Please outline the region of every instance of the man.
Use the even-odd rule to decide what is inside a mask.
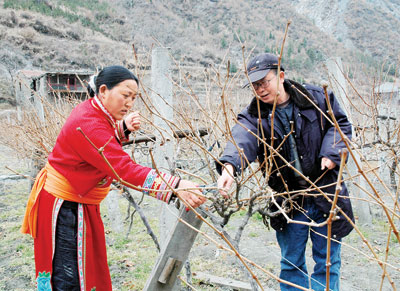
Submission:
[[[327,115],[327,106],[323,89],[312,85],[303,86],[293,81],[285,79],[285,73],[282,66],[278,76],[278,58],[271,54],[262,54],[252,58],[247,67],[249,79],[256,94],[249,106],[238,115],[238,123],[231,129],[235,144],[228,142],[223,155],[217,165],[217,169],[221,175],[218,181],[221,194],[225,196],[234,181],[234,176],[239,174],[252,162],[258,159],[265,175],[268,162],[265,158],[273,154],[273,166],[268,177],[268,185],[277,193],[286,193],[285,198],[275,198],[281,203],[290,196],[290,190],[305,193],[293,198],[292,209],[287,215],[294,220],[319,223],[326,221],[332,204],[329,200],[333,200],[341,158],[340,152],[345,146],[335,128],[316,108],[320,107]],[[286,218],[281,214],[270,219],[271,225],[276,231],[277,240],[281,249],[281,269],[280,278],[298,285],[315,290],[326,290],[327,225],[317,227],[296,223],[287,223]],[[352,225],[342,213],[338,211],[332,224],[332,237],[330,251],[330,290],[339,291],[341,238],[347,235],[352,229]],[[343,133],[351,139],[351,125],[335,97],[331,92],[329,97],[333,112]],[[350,219],[354,220],[347,189],[343,182],[337,205]],[[316,265],[310,279],[308,275],[305,262],[305,250],[309,235],[312,242],[312,254]],[[264,145],[255,135],[266,138],[267,144],[271,145],[271,128],[273,105],[276,98],[276,106],[273,130],[273,146],[278,152],[266,150]],[[325,192],[329,199],[315,190],[306,190],[312,185],[303,178],[307,177]],[[286,284],[280,283],[281,290],[300,290]],[[261,117],[262,129],[257,123]],[[288,161],[296,170],[289,168]],[[279,210],[276,206],[272,205],[273,210]],[[243,151],[245,158],[237,151]]]

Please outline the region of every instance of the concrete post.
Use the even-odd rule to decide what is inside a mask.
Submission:
[[[344,109],[347,115],[351,123],[352,121],[351,106],[347,98],[348,94],[347,93],[346,78],[345,80],[344,73],[342,63],[340,58],[333,58],[328,60],[327,60],[326,64],[332,89],[340,103],[342,108]],[[371,213],[370,206],[367,202],[359,200],[352,200],[354,207],[358,216],[359,223],[364,224],[368,224],[372,223],[372,217]],[[359,198],[368,200],[368,196],[362,191],[357,187],[350,183],[352,182],[348,183],[350,195],[353,195]],[[358,173],[358,171],[354,161],[350,158],[347,164],[351,175]],[[359,177],[354,180],[356,182],[364,188],[369,188],[365,181],[362,177]],[[361,160],[359,155],[355,152],[356,159],[358,164],[361,164]]]
[[[169,120],[173,120],[173,111],[171,107],[167,106],[165,102],[173,106],[172,86],[171,77],[171,61],[168,48],[155,48],[152,52],[151,87],[153,91],[151,96],[153,104],[163,117]],[[162,203],[160,211],[160,243],[162,249],[171,228],[175,223],[178,212],[176,208]],[[166,141],[163,146],[156,145],[154,154],[156,164],[159,170],[169,172],[168,162],[167,162],[166,157],[172,161],[174,157],[174,148],[173,141]],[[168,130],[169,128],[165,121],[155,115],[154,120],[155,125],[161,128]],[[159,132],[155,131],[157,142],[160,142],[161,138]],[[171,213],[175,213],[177,215],[172,215]]]
[[[41,99],[45,99],[47,94],[45,95],[46,82],[46,78],[42,76],[42,78],[35,80],[37,88],[36,92],[33,92],[33,105],[37,114],[37,115],[41,122],[45,122],[44,111],[43,100]]]
[[[345,111],[350,120],[352,116],[351,106],[347,99],[347,83],[344,74],[342,62],[340,57],[335,58],[327,59],[326,64],[328,71],[330,81],[331,89],[335,94],[335,95],[339,101],[341,106]]]

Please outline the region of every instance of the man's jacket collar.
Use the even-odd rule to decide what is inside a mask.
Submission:
[[[314,103],[318,104],[313,95],[300,84],[294,81],[290,80],[284,80],[284,87],[285,91],[289,94],[290,98],[295,105],[301,110],[310,108],[314,106],[304,95],[306,95],[309,99],[314,101]],[[259,103],[260,107],[261,117],[266,118],[272,109],[272,105],[260,101]],[[256,97],[254,97],[251,102],[247,109],[249,114],[258,117],[257,101]]]

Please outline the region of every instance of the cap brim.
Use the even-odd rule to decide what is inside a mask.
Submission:
[[[264,69],[266,70],[257,71],[250,74],[249,75],[250,83],[247,80],[246,82],[243,86],[242,88],[248,87],[247,86],[251,83],[256,82],[264,78],[268,73],[271,69]]]

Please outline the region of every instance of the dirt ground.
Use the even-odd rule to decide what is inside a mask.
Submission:
[[[4,177],[13,174],[4,167],[8,166],[24,174],[28,173],[28,164],[14,156],[12,150],[0,145],[0,290],[35,290],[33,243],[30,238],[19,233],[19,229],[26,201],[29,191],[29,181],[25,179],[11,180]],[[114,290],[141,290],[157,257],[157,251],[140,220],[136,214],[132,229],[128,237],[126,235],[129,223],[125,221],[122,232],[118,232],[113,229],[111,218],[106,205],[102,205],[102,211],[106,232],[109,263],[113,282]],[[382,270],[377,262],[371,258],[371,253],[354,230],[350,235],[343,240],[342,253],[341,290],[348,291],[375,291],[380,289]],[[241,242],[240,247],[241,253],[277,276],[279,273],[280,250],[277,244],[274,231],[266,228],[258,217],[254,216],[245,230]],[[191,268],[192,272],[202,272],[222,277],[247,281],[234,257],[219,249],[210,241],[199,234],[190,256]],[[366,226],[359,226],[362,232],[371,244],[380,259],[384,260],[388,232],[388,228],[384,221],[382,216],[378,215],[372,225]],[[396,287],[400,288],[400,244],[393,235],[390,239],[390,248],[388,261],[392,266],[387,268],[389,274]],[[142,206],[155,232],[158,233],[158,223],[159,203],[146,197]],[[266,274],[256,271],[258,277],[266,290],[280,290],[277,282]],[[192,282],[197,290],[229,290],[231,289],[201,284],[197,279]],[[226,228],[229,233],[234,233],[243,216],[238,213]],[[118,201],[123,222],[126,214],[127,202],[121,196]],[[309,243],[307,251],[308,270],[312,270],[311,246]],[[202,231],[219,240],[208,227],[203,224]],[[382,290],[394,290],[385,278]]]
[[[382,271],[377,262],[371,259],[371,253],[355,231],[354,231],[343,240],[342,249],[341,290],[346,291],[375,291],[380,289]],[[264,267],[266,269],[276,275],[279,275],[280,250],[276,240],[275,233],[272,229],[268,230],[263,224],[261,220],[253,219],[245,231],[241,243],[241,251],[243,255]],[[235,259],[219,251],[210,251],[210,247],[206,245],[204,240],[203,244],[199,242],[197,247],[192,251],[192,257],[200,257],[211,268],[218,272],[219,268],[224,265],[235,266]],[[372,245],[374,250],[378,255],[380,259],[384,259],[387,237],[387,231],[378,223],[373,225],[361,227],[363,233]],[[388,268],[388,272],[397,288],[400,286],[400,245],[392,236],[388,261],[398,269]],[[266,275],[258,272],[266,290],[279,290],[279,286],[277,282]],[[308,272],[312,272],[314,266],[311,254],[311,244],[309,240],[307,247],[306,256]],[[240,272],[238,268],[234,267],[227,270],[225,277],[234,276],[245,281],[245,277]],[[393,290],[386,278],[381,290]],[[238,221],[231,223],[234,225],[228,225],[228,229],[233,227]],[[208,271],[212,274],[214,271]]]

